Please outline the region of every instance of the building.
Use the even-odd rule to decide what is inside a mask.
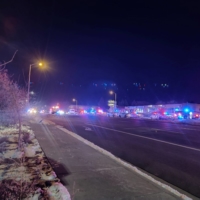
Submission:
[[[193,112],[200,112],[200,104],[183,103],[181,104],[171,104],[157,105],[153,105],[135,106],[127,106],[124,108],[130,112],[130,113],[134,112],[139,113],[151,113],[155,112],[166,113],[173,113],[179,111],[188,113]]]

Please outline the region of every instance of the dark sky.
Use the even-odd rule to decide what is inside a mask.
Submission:
[[[29,64],[45,59],[51,70],[47,72],[41,72],[35,67],[32,71],[32,80],[31,89],[36,92],[38,99],[45,102],[62,101],[70,101],[74,97],[78,99],[81,104],[97,104],[101,98],[105,101],[109,98],[108,90],[112,89],[118,93],[118,101],[126,100],[130,105],[132,101],[146,101],[152,103],[160,101],[200,102],[200,94],[199,90],[200,82],[200,1],[175,1],[152,1],[147,0],[129,1],[108,1],[98,0],[70,1],[48,0],[33,1],[1,0],[0,5],[0,61],[9,60],[17,48],[18,52],[13,62],[7,66],[9,71],[20,84],[25,86],[24,80],[27,80]],[[140,86],[132,85],[139,82]],[[168,87],[160,86],[167,83]]]

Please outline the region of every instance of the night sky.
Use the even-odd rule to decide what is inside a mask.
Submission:
[[[29,65],[43,59],[51,70],[41,72],[38,68],[33,68],[31,79],[31,91],[35,91],[36,99],[45,103],[64,102],[71,102],[71,98],[77,98],[80,104],[104,104],[108,99],[115,98],[109,95],[109,90],[115,91],[118,95],[118,105],[133,105],[137,102],[144,103],[194,102],[200,103],[200,17],[200,1],[151,1],[147,0],[129,1],[105,1],[101,0],[69,1],[49,0],[31,1],[1,0],[0,5],[0,61],[2,62],[11,58],[15,50],[19,50],[13,62],[7,66],[8,71],[21,86],[26,87]]]

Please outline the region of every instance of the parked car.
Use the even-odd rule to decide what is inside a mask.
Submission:
[[[166,119],[174,119],[174,115],[170,113],[159,113],[155,112],[157,113],[152,113],[150,117],[152,119],[161,119],[159,120]]]
[[[71,109],[65,114],[73,115],[77,115],[78,113],[75,109]]]
[[[175,119],[174,113],[164,113],[165,117],[165,119],[173,119],[171,120]]]
[[[178,111],[174,113],[174,117],[177,119],[189,119],[189,113],[186,113],[182,111]]]
[[[127,113],[125,112],[121,112],[117,114],[119,115],[118,116],[121,118],[126,118],[127,117]]]
[[[192,112],[190,115],[190,118],[193,119],[199,119],[200,117],[200,113],[196,112]]]
[[[150,117],[152,119],[159,119],[159,117],[158,113],[152,113]]]
[[[114,112],[108,112],[107,115],[109,117],[117,117],[118,115],[118,113]]]
[[[137,114],[133,113],[129,113],[125,116],[128,118],[138,118],[139,116]]]

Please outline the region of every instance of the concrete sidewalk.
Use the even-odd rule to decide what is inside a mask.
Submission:
[[[61,180],[61,181],[67,188],[73,200],[123,200],[169,200],[182,199],[164,189],[152,182],[111,159],[105,155],[87,145],[63,131],[57,128],[55,125],[39,123],[35,123],[32,121],[29,125],[32,129],[56,173]]]

